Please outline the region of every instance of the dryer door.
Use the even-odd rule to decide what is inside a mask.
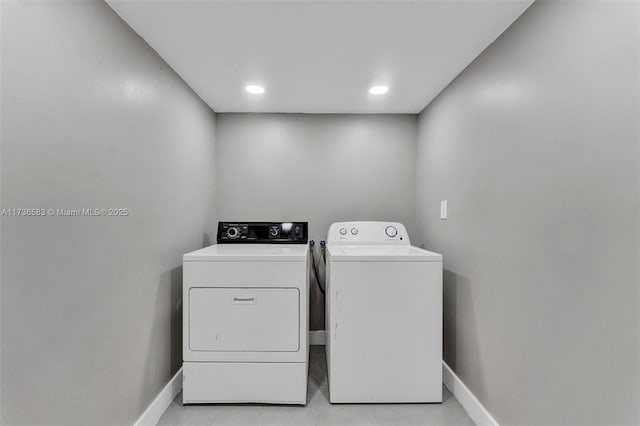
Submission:
[[[294,352],[299,350],[300,294],[298,288],[256,288],[196,287],[189,290],[189,347],[191,351],[222,352]]]

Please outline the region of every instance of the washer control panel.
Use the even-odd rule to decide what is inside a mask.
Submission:
[[[308,222],[218,222],[217,243],[248,243],[257,244],[262,243],[275,244],[306,244],[308,239]]]
[[[403,224],[395,222],[383,222],[362,221],[358,222],[338,222],[331,225],[327,241],[327,245],[411,245],[406,230]]]

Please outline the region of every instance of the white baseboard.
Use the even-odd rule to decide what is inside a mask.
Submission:
[[[443,370],[443,382],[445,385],[462,406],[477,426],[499,426],[497,422],[484,406],[480,402],[447,364],[443,360],[442,364]]]
[[[442,363],[443,383],[465,410],[477,426],[500,426],[489,412],[480,402],[447,364],[443,361]],[[135,423],[134,426],[155,426],[169,406],[182,389],[183,381],[183,371],[181,367],[151,403]],[[326,331],[322,330],[316,331],[308,331],[309,345],[326,345]]]
[[[326,345],[326,331],[324,330],[319,330],[315,331],[310,331],[308,332],[309,344],[312,345]]]
[[[178,371],[170,380],[162,390],[151,403],[135,423],[134,426],[155,426],[172,402],[182,389],[183,381],[183,370],[181,367]]]

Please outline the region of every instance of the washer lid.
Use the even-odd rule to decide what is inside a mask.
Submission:
[[[407,261],[430,262],[442,262],[442,255],[412,246],[333,246],[328,248],[331,261],[354,262],[370,261],[381,262],[390,261],[394,262]]]
[[[265,244],[222,244],[209,246],[183,255],[183,261],[270,261],[306,261],[308,254],[308,244],[291,244],[287,245]]]

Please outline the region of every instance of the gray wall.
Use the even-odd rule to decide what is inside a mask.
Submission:
[[[2,217],[2,390],[3,424],[132,424],[181,364],[181,254],[203,246],[214,224],[214,157],[215,115],[184,83],[107,5],[101,2],[2,2],[2,59],[1,208],[129,208],[128,217]]]
[[[502,424],[630,425],[638,423],[639,379],[639,145],[639,65],[638,2],[537,2],[449,86],[420,116],[417,170],[417,221],[426,247],[443,253],[445,261],[445,360]],[[439,221],[440,200],[449,202],[449,220]]]
[[[310,222],[310,238],[317,240],[326,239],[329,225],[335,221],[350,220],[383,220],[404,222],[411,236],[415,231],[415,161],[417,130],[417,117],[413,115],[315,115],[293,114],[218,114],[216,171],[218,216],[222,220],[305,220]],[[322,300],[314,287],[312,291],[312,329],[325,328],[321,318]]]

